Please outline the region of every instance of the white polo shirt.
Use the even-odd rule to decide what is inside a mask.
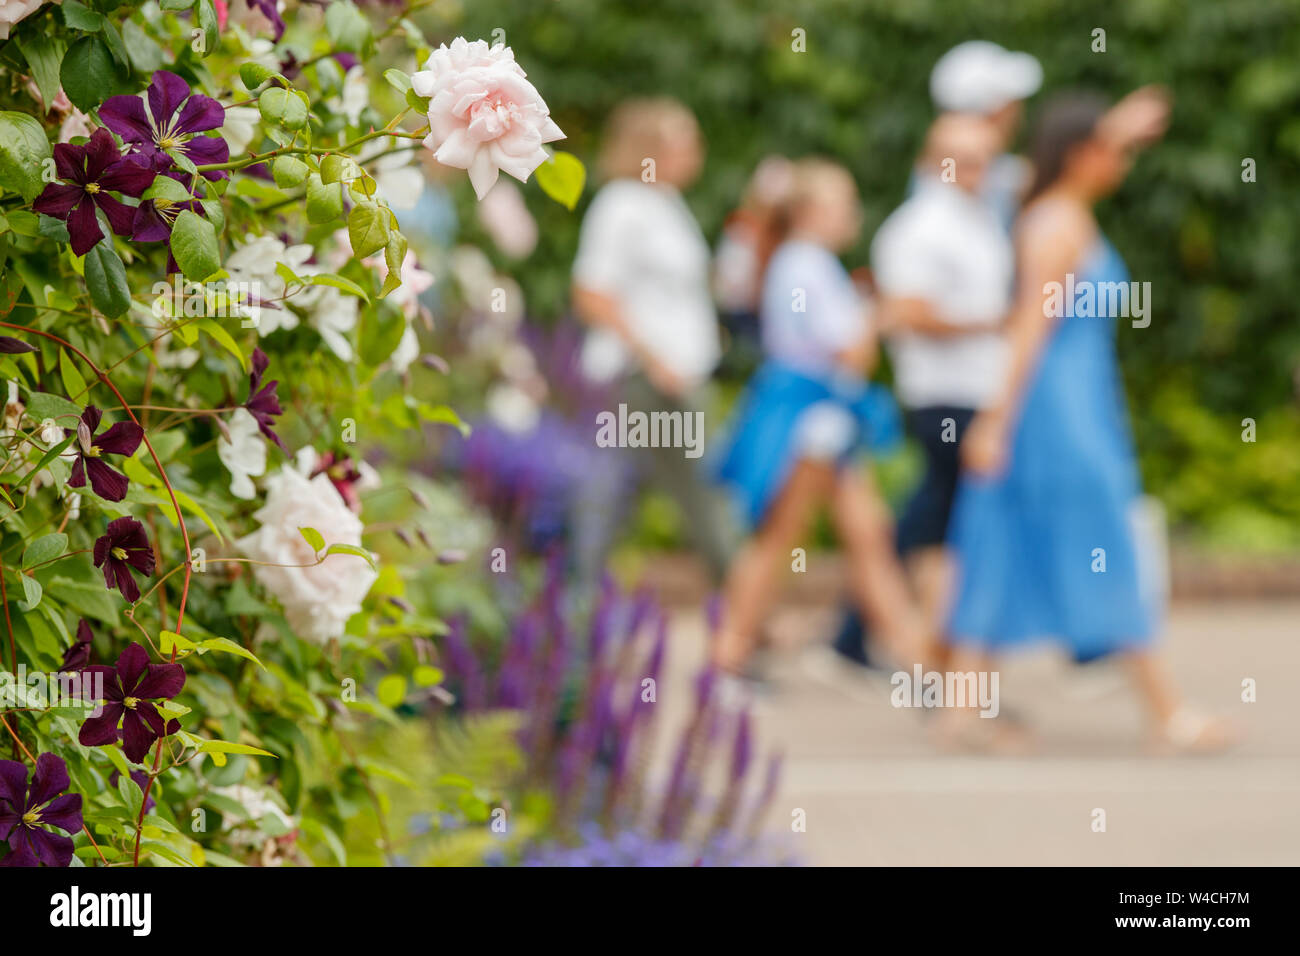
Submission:
[[[918,181],[916,191],[881,225],[870,248],[875,278],[882,295],[897,298],[920,298],[932,303],[940,320],[953,324],[980,324],[1002,320],[1011,306],[1014,276],[1014,253],[1011,240],[987,203],[952,184],[931,178]],[[911,408],[941,405],[981,408],[993,398],[1001,382],[1007,360],[1006,343],[1001,334],[992,332],[939,338],[906,333],[895,336],[890,345],[899,400]]]
[[[575,283],[616,298],[634,336],[665,365],[693,386],[706,380],[718,362],[721,351],[718,324],[709,285],[710,247],[680,193],[666,185],[623,179],[610,182],[599,191],[583,219],[573,273]],[[595,329],[587,334],[581,357],[581,369],[590,380],[604,383],[634,368],[634,360],[619,337],[607,330]]]

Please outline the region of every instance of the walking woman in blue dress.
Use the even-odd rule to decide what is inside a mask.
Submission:
[[[1017,229],[1018,298],[1009,323],[1010,361],[1003,389],[972,423],[961,448],[967,472],[958,495],[950,538],[958,563],[958,585],[949,626],[956,672],[993,667],[989,656],[1036,639],[1057,638],[1078,656],[1123,652],[1159,739],[1178,750],[1214,749],[1227,742],[1226,728],[1185,708],[1166,671],[1151,649],[1159,614],[1145,601],[1133,524],[1140,486],[1115,351],[1116,323],[1125,319],[1129,276],[1120,255],[1099,231],[1092,206],[1122,184],[1137,149],[1159,138],[1168,123],[1169,104],[1163,91],[1144,87],[1110,108],[1093,96],[1067,95],[1046,108],[1034,141],[1035,182]],[[972,721],[956,710],[947,728],[958,736],[989,734],[992,721]]]

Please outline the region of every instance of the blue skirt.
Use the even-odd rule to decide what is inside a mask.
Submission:
[[[728,488],[750,526],[758,525],[789,477],[799,454],[795,431],[803,413],[815,405],[830,402],[850,413],[857,431],[853,443],[840,460],[843,465],[861,450],[886,451],[900,443],[902,432],[900,416],[892,395],[885,387],[857,381],[845,383],[812,376],[770,359],[761,366],[749,383],[711,469],[714,478]]]

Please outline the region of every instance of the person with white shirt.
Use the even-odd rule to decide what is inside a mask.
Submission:
[[[767,265],[763,281],[760,315],[765,361],[746,389],[716,468],[716,476],[728,487],[754,531],[728,572],[721,625],[713,644],[713,660],[729,686],[744,691],[734,679],[745,676],[765,613],[776,597],[784,566],[821,504],[826,503],[848,557],[850,584],[862,608],[904,662],[921,641],[920,624],[896,560],[888,512],[867,475],[853,465],[856,452],[885,445],[898,432],[896,408],[886,390],[865,382],[876,356],[876,338],[865,303],[836,255],[854,240],[860,228],[859,199],[852,177],[843,167],[820,159],[798,160],[782,217],[787,231]]]
[[[719,360],[721,349],[718,323],[710,291],[710,247],[679,191],[694,182],[703,162],[703,145],[696,120],[688,108],[672,99],[629,100],[614,110],[607,129],[599,166],[607,179],[584,216],[572,271],[574,312],[589,328],[580,356],[581,371],[590,382],[607,386],[611,411],[623,403],[630,412],[696,415],[695,400]],[[676,498],[684,513],[686,526],[715,579],[721,579],[730,558],[731,536],[723,513],[686,449],[657,447],[640,450],[639,469]],[[602,570],[628,494],[623,469],[613,462],[588,478],[577,491],[573,526],[578,577],[585,585],[594,584]]]
[[[992,215],[1008,239],[992,248],[1007,248],[1012,225],[1033,172],[1025,159],[1007,152],[1022,122],[1024,101],[1038,91],[1042,82],[1042,67],[1032,54],[1009,51],[989,41],[966,41],[954,47],[938,60],[930,75],[930,92],[941,122],[954,115],[983,120],[996,136],[996,151],[976,177],[967,175],[964,189],[946,195],[954,202],[933,201],[946,194],[932,192],[922,206],[907,216],[915,223],[922,213],[932,221],[953,213],[955,234],[969,236],[975,197]],[[963,409],[977,407],[981,379],[989,373],[995,348],[988,339],[964,345],[943,341],[952,337],[940,329],[928,344],[920,341],[920,328],[913,328],[910,342],[891,352],[896,367],[916,356],[906,383],[899,381],[900,398],[908,408],[922,407],[938,396],[927,394],[926,377],[956,375],[965,383],[951,392]],[[857,676],[871,664],[862,620],[847,609],[827,656],[818,648],[806,661],[819,676],[831,677],[843,663]],[[935,492],[937,475],[923,490],[925,497],[913,499],[910,519],[899,525],[899,548],[914,549],[922,538],[933,536],[933,526],[946,522],[948,494]],[[920,576],[916,586],[933,622],[943,580],[937,551],[931,548],[930,557],[908,563]],[[910,179],[908,199],[914,198],[943,173],[922,156]],[[949,302],[966,298],[953,272],[945,295]],[[959,433],[970,420],[969,411],[951,416]],[[950,460],[956,441],[943,441],[949,455],[937,452],[942,461]],[[923,445],[935,439],[932,429],[916,434]],[[918,529],[921,513],[930,514],[930,529]],[[977,306],[957,304],[958,312]],[[948,228],[941,223],[934,230],[946,233]],[[915,411],[909,417],[917,424]]]
[[[1006,344],[1000,329],[1011,304],[1014,278],[1014,250],[994,211],[980,196],[985,174],[1000,148],[998,132],[982,116],[949,113],[933,124],[924,152],[916,191],[882,224],[872,243],[873,272],[892,330],[890,352],[894,367],[896,392],[925,456],[925,474],[899,521],[898,546],[907,561],[920,601],[937,641],[951,574],[945,541],[960,469],[959,444],[973,416],[995,396],[1005,374]]]

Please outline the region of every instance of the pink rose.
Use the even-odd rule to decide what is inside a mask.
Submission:
[[[0,39],[8,39],[11,27],[37,10],[46,0],[0,0]]]
[[[431,98],[428,110],[430,133],[425,142],[441,164],[466,170],[480,200],[496,182],[501,169],[523,182],[548,156],[542,145],[565,137],[550,117],[547,105],[515,61],[511,48],[501,45],[489,47],[485,40],[468,41],[458,36],[448,48],[445,44],[431,54],[425,69],[412,75],[412,87],[419,96]]]

